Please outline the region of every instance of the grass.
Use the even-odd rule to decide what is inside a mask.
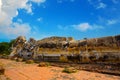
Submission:
[[[39,67],[47,67],[51,65],[49,62],[40,62],[38,66]]]
[[[65,69],[61,72],[68,73],[76,73],[77,71],[78,70],[72,67],[66,67],[68,68],[63,68]]]
[[[16,62],[22,62],[24,60],[22,58],[18,58],[17,57]]]
[[[32,60],[27,60],[26,63],[29,64],[33,64],[35,62]]]

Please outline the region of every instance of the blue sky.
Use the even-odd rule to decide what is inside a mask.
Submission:
[[[3,41],[8,41],[17,37],[21,35],[24,36],[26,36],[27,39],[31,37],[32,37],[38,40],[46,37],[55,36],[62,36],[69,37],[69,36],[73,37],[78,40],[86,37],[89,38],[93,38],[107,36],[111,36],[120,34],[120,0],[0,0],[0,42]]]

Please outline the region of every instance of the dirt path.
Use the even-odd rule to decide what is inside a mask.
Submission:
[[[1,59],[0,58],[0,63],[1,61],[4,65],[5,63],[6,72],[5,70],[5,75],[11,79],[12,80],[120,80],[120,76],[116,76],[104,74],[97,73],[85,71],[79,71],[76,73],[69,74],[65,73],[62,73],[63,68],[56,67],[52,66],[48,67],[38,67],[37,64],[26,64],[23,62],[17,62],[9,60]]]

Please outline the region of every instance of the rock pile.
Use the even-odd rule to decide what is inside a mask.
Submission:
[[[31,38],[27,41],[25,37],[24,36],[20,36],[17,38],[16,38],[15,42],[12,47],[12,51],[10,55],[10,58],[20,57],[21,59],[21,57],[25,59],[31,59],[35,58],[36,54],[40,52],[39,51],[41,48],[45,50],[47,49],[48,51],[50,50],[54,50],[52,51],[57,50],[65,50],[71,53],[71,52],[73,53],[75,51],[79,53],[80,53],[83,49],[85,53],[86,47],[87,44],[88,48],[88,52],[91,51],[96,51],[96,48],[103,49],[107,48],[108,50],[108,48],[113,49],[115,47],[116,49],[116,46],[119,50],[120,44],[120,35],[116,35],[118,36],[113,36],[98,38],[91,39],[87,39],[87,38],[83,40],[75,40],[71,37],[65,38],[67,37],[51,37],[45,38],[41,40],[36,41],[35,39]]]
[[[36,40],[35,40],[32,38],[31,38],[27,41],[25,37],[23,36],[19,36],[16,40],[12,47],[12,51],[10,55],[10,58],[15,58],[15,57],[19,58],[23,57],[22,58],[27,59],[30,58],[28,59],[32,58],[37,50],[37,47]]]

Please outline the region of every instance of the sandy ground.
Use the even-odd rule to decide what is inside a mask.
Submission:
[[[38,67],[38,64],[26,64],[23,62],[18,62],[9,60],[1,59],[0,58],[0,63],[1,61],[4,65],[5,64],[6,71],[5,72],[5,76],[6,76],[11,80],[120,80],[120,76],[117,76],[105,74],[97,73],[93,72],[83,71],[82,70],[75,73],[70,74],[64,73],[62,72],[63,68],[51,66],[47,67]]]

